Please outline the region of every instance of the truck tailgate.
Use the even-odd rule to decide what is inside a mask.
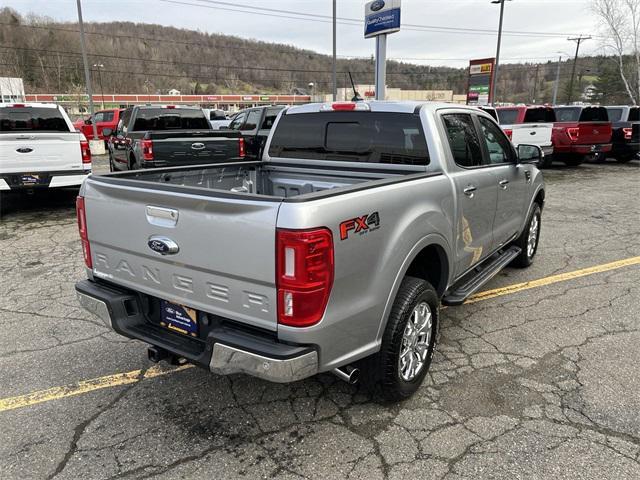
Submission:
[[[223,162],[239,156],[240,152],[239,138],[237,132],[229,132],[230,137],[221,132],[183,132],[151,132],[150,137],[153,142],[154,155],[158,160],[177,165],[205,164],[210,163]]]
[[[553,124],[519,124],[509,127],[512,131],[512,142],[515,146],[522,144],[536,145],[542,147],[548,146],[552,145],[552,138]]]
[[[79,133],[51,132],[38,132],[36,133],[0,133],[0,172],[5,173],[24,173],[69,170],[83,170]]]
[[[218,197],[214,195],[185,195],[162,190],[162,186],[143,185],[139,188],[124,187],[89,178],[84,188],[87,222],[94,276],[158,298],[247,324],[275,331],[277,327],[275,272],[275,231],[280,201],[241,200]],[[151,237],[164,237],[176,243],[179,249],[177,253],[164,255],[157,253],[149,245]]]
[[[579,122],[579,132],[578,143],[583,144],[590,145],[605,144],[611,142],[612,134],[612,128],[611,123],[605,122]]]

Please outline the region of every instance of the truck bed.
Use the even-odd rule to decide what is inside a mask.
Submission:
[[[366,168],[349,170],[320,166],[294,166],[286,164],[254,162],[235,162],[202,166],[166,168],[109,174],[91,177],[99,182],[144,187],[144,183],[157,184],[151,189],[179,191],[211,196],[216,196],[261,199],[285,200],[294,198],[298,201],[315,199],[330,194],[337,194],[352,190],[357,185],[364,189],[404,180],[416,176],[425,176],[425,172],[412,169],[376,169],[367,164]]]

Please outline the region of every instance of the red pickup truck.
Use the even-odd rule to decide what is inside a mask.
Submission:
[[[608,117],[607,111],[604,107],[590,106],[561,106],[554,108],[556,119],[553,130],[554,157],[570,166],[578,166],[589,156],[599,157],[611,151],[612,147],[612,125]]]
[[[123,110],[121,109],[108,109],[95,112],[95,118],[98,136],[99,139],[105,140],[103,133],[103,128],[108,128],[115,132],[118,123],[120,119],[120,115]],[[84,134],[88,141],[89,140],[93,139],[93,129],[90,117],[86,119],[80,119],[73,123],[74,127],[79,131]]]

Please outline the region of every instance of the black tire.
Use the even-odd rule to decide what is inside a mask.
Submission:
[[[520,254],[512,261],[511,266],[519,268],[528,268],[533,262],[538,248],[541,229],[541,209],[539,203],[534,203],[534,206],[530,215],[527,221],[526,227],[518,238],[513,244],[521,248]],[[537,230],[537,234],[532,254],[529,254],[528,249],[528,245],[529,235],[534,217],[537,217],[538,225]]]
[[[109,171],[112,172],[116,171],[116,170],[112,154],[109,151]]]
[[[542,169],[551,167],[554,159],[552,155],[546,155],[545,157],[538,162],[538,168]]]
[[[633,155],[629,154],[630,155],[619,155],[616,159],[618,163],[627,163],[634,159]]]
[[[132,155],[130,158],[129,165],[129,170],[136,170],[140,169],[140,167],[135,157],[135,156]]]
[[[361,362],[362,380],[363,385],[375,395],[386,401],[400,401],[408,398],[418,390],[428,372],[433,356],[437,339],[439,320],[439,298],[433,286],[425,280],[407,276],[403,280],[394,301],[383,337],[380,351]],[[427,302],[432,316],[431,334],[428,341],[427,354],[421,369],[411,381],[405,381],[400,374],[400,355],[403,344],[403,338],[406,326],[415,308],[422,302]]]

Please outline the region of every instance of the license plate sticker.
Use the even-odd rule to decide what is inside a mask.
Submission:
[[[161,300],[161,326],[176,332],[193,337],[197,337],[199,328],[197,315],[197,311],[188,307]]]

